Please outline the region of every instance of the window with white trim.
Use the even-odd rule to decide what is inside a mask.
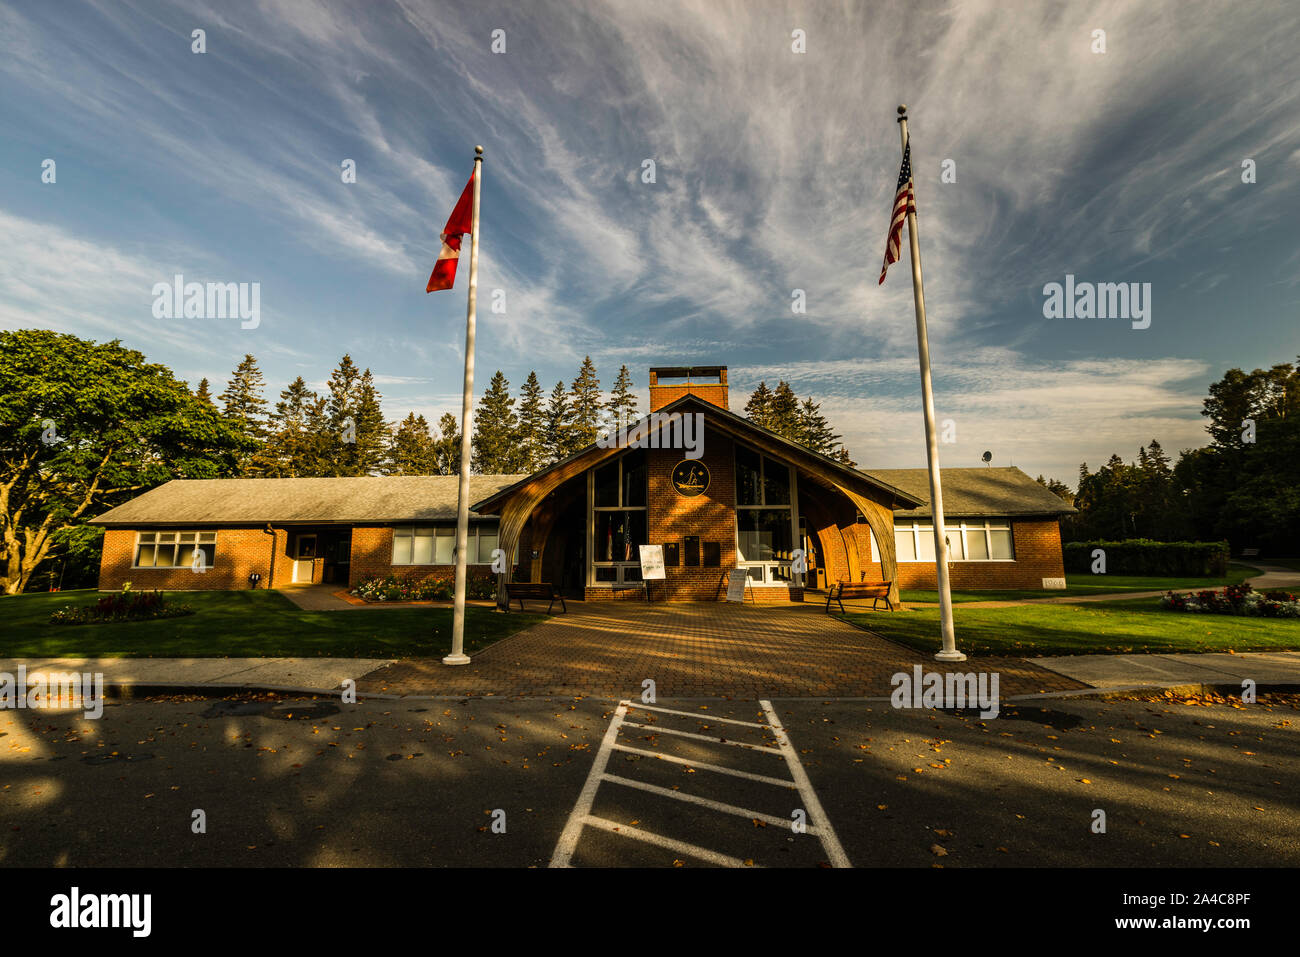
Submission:
[[[393,529],[392,565],[454,565],[456,561],[455,548],[456,528],[453,524],[430,526],[398,526]],[[490,564],[493,559],[492,553],[498,546],[498,527],[493,524],[471,524],[468,529],[468,547],[467,564]]]
[[[137,568],[212,567],[215,559],[216,531],[153,531],[137,533],[133,567]],[[202,554],[196,563],[195,551]]]
[[[945,523],[950,561],[1015,561],[1011,520],[1002,518],[982,519],[954,519]],[[897,562],[935,562],[935,556],[933,524],[916,520],[901,520],[894,523]],[[873,532],[872,537],[872,561],[879,561],[879,552]]]

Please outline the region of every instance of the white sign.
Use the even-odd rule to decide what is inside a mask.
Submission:
[[[639,545],[641,571],[643,580],[664,580],[666,577],[662,545],[656,544],[652,545]]]
[[[748,581],[748,574],[746,568],[734,568],[729,573],[726,600],[740,602],[745,601],[745,591]]]

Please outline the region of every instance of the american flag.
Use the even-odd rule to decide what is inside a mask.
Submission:
[[[901,233],[908,213],[916,211],[910,162],[910,141],[905,148],[892,212],[886,250],[878,284],[883,284],[889,266],[900,260],[901,240]]]

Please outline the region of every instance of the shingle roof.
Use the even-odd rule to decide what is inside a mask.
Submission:
[[[187,525],[250,524],[307,522],[346,523],[455,520],[457,507],[458,475],[429,476],[331,477],[319,478],[173,480],[95,518],[91,523],[105,525],[183,524]],[[474,502],[518,481],[521,475],[471,475],[470,480],[470,503]]]
[[[1060,515],[1076,511],[1073,507],[1016,467],[977,467],[973,468],[941,468],[940,473],[945,517]],[[871,469],[868,474],[913,494],[925,503],[921,507],[911,510],[895,510],[895,517],[931,517],[928,470],[922,469]]]

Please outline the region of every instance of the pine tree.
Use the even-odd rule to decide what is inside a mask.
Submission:
[[[359,370],[349,355],[345,354],[328,381],[327,413],[328,417],[327,474],[337,476],[362,476],[382,472],[390,427],[383,417],[380,394],[374,384],[370,369]]]
[[[535,372],[531,370],[521,393],[518,416],[519,423],[517,444],[521,453],[518,465],[521,472],[533,473],[546,465],[549,459],[546,448],[546,412],[543,404],[544,395]]]
[[[328,394],[326,398],[327,419],[326,474],[334,476],[357,475],[353,448],[357,434],[357,424],[356,414],[360,398],[361,372],[349,355],[345,354],[327,382]]]
[[[752,422],[761,427],[770,429],[772,393],[763,381],[752,394],[744,409],[745,416]]]
[[[798,441],[800,432],[799,413],[799,399],[789,384],[782,379],[772,394],[770,405],[770,423],[767,428],[792,441]]]
[[[622,364],[607,406],[613,429],[624,429],[637,419],[637,401],[632,388],[632,383],[629,371],[626,365]]]
[[[328,474],[325,460],[326,402],[308,387],[300,375],[283,390],[270,418],[269,434],[263,456],[265,474],[276,477],[308,477]]]
[[[810,397],[804,399],[798,414],[799,442],[813,451],[823,455],[832,455],[839,443],[840,435],[833,432],[827,420],[820,410],[820,404],[814,402]]]
[[[569,404],[564,384],[559,380],[551,392],[545,414],[545,453],[549,464],[559,461],[569,455],[568,435],[569,413]]]
[[[437,451],[435,441],[430,433],[427,421],[422,414],[418,416],[412,412],[397,427],[393,432],[388,454],[389,474],[402,475],[429,475],[438,473]]]
[[[361,376],[354,416],[356,424],[356,440],[351,449],[351,474],[360,476],[380,474],[384,471],[392,429],[382,415],[382,397],[375,386],[371,370],[366,367]]]
[[[518,419],[513,410],[515,399],[510,395],[508,379],[498,369],[480,400],[478,411],[474,417],[474,431],[471,450],[473,471],[480,474],[511,474],[519,467],[521,456],[517,441]]]
[[[215,405],[211,396],[209,380],[205,377],[200,380],[196,392],[196,397],[210,405]]]
[[[584,359],[579,372],[572,385],[569,398],[571,415],[568,424],[568,455],[595,442],[599,434],[602,417],[602,408],[600,384],[594,364],[588,354]]]
[[[257,474],[261,468],[262,452],[267,434],[266,408],[267,403],[263,395],[265,384],[264,378],[253,355],[247,353],[233,373],[224,391],[219,397],[222,403],[222,415],[236,426],[248,441],[248,447],[239,457],[238,468],[241,475]]]
[[[439,420],[440,436],[434,441],[435,457],[435,470],[437,474],[444,475],[459,474],[462,445],[458,421],[452,413],[444,413]]]

